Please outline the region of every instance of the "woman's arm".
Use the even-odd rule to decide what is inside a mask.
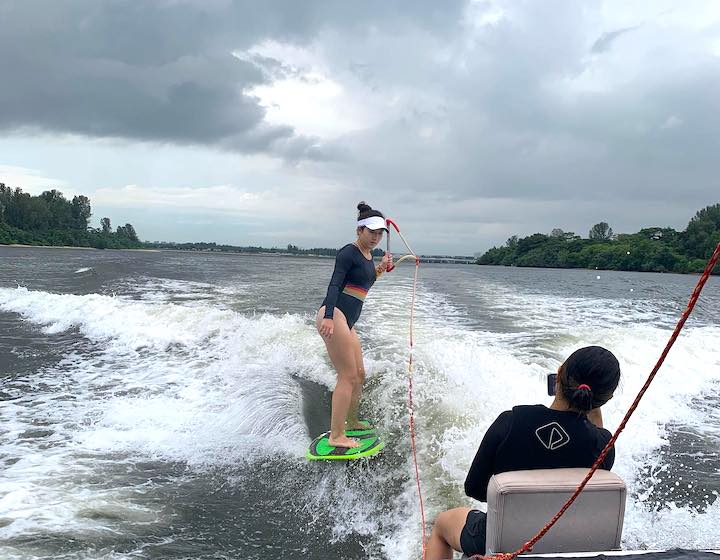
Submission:
[[[480,501],[487,501],[487,488],[489,480],[494,473],[494,460],[498,449],[509,433],[512,426],[512,411],[505,411],[495,420],[485,434],[470,468],[464,486],[466,495]]]
[[[382,273],[386,272],[390,263],[392,263],[392,253],[385,253],[381,259],[380,264],[375,268],[376,274],[376,279],[380,277]]]
[[[346,249],[351,246],[346,246],[337,253],[334,270],[327,290],[327,294],[325,300],[326,310],[325,308],[324,318],[331,319],[333,318],[335,306],[340,293],[340,290],[345,278],[353,263],[352,252]]]

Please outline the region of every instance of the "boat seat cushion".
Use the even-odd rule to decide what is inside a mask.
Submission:
[[[512,552],[518,549],[548,523],[572,494],[588,472],[588,468],[562,468],[506,472],[491,477],[488,487],[488,505],[486,535],[487,553]],[[533,548],[533,553],[598,551],[619,549],[621,537],[626,497],[626,485],[620,477],[609,471],[598,469],[577,499],[556,524]]]

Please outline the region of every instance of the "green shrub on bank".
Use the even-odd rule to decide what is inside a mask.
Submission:
[[[70,201],[64,198],[62,193],[54,189],[44,192],[38,196],[32,196],[18,188],[13,189],[0,182],[0,244],[12,244],[109,248],[138,248],[143,246],[131,224],[120,225],[115,232],[111,232],[109,219],[103,217],[101,229],[89,228],[88,223],[92,213],[89,199],[82,195],[76,196]]]
[[[478,264],[512,266],[560,268],[583,268],[613,270],[688,273],[702,272],[708,259],[720,241],[720,203],[699,210],[690,221],[685,231],[678,232],[671,228],[645,228],[634,234],[613,235],[607,223],[596,224],[590,231],[589,238],[583,239],[573,233],[567,233],[555,228],[550,235],[536,233],[524,238],[513,236],[503,246],[491,248],[478,259]]]

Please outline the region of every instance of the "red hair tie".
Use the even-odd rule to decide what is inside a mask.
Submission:
[[[584,390],[591,391],[591,387],[589,385],[585,384],[580,384],[582,385],[578,385],[577,389],[580,390]]]

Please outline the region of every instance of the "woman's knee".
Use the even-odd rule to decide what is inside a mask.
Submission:
[[[442,511],[437,517],[435,521],[435,527],[438,531],[439,534],[444,535],[447,531],[451,524],[452,518],[452,511]]]
[[[338,359],[333,360],[338,375],[338,379],[346,382],[352,385],[353,389],[357,386],[362,384],[362,377],[358,367],[353,353],[346,348],[338,348],[336,353],[334,353]]]
[[[360,383],[364,383],[366,375],[360,342],[356,332],[352,328],[350,333],[353,343],[353,350],[355,357],[356,365]]]
[[[363,373],[362,375],[360,371],[358,371],[354,381],[356,389],[360,390],[363,387],[365,378]]]
[[[339,376],[346,380],[351,384],[354,390],[361,387],[364,381],[364,377],[357,368],[349,368],[347,371],[339,372]]]

